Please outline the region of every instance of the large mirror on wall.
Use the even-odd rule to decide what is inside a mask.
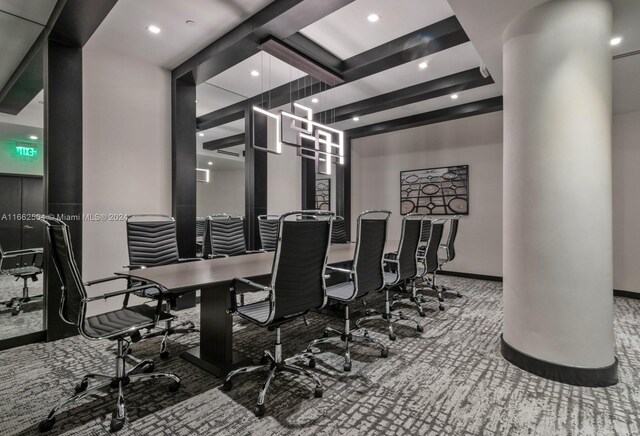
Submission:
[[[44,330],[43,265],[44,227],[36,218],[45,212],[44,193],[44,112],[44,92],[36,89],[23,103],[13,100],[11,105],[0,104],[0,345],[10,343],[11,339]]]

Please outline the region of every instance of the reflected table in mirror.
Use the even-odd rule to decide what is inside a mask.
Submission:
[[[229,306],[229,286],[235,277],[254,278],[267,276],[271,274],[274,253],[270,252],[169,265],[130,271],[121,271],[116,274],[160,285],[168,292],[180,294],[200,289],[201,300],[200,305],[200,345],[184,352],[182,357],[203,369],[219,377],[223,376],[233,369],[247,363],[248,359],[233,350],[233,316],[227,313]],[[332,244],[329,254],[328,264],[347,262],[353,259],[355,244]]]

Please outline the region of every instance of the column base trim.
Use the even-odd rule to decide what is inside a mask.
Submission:
[[[587,368],[568,366],[548,362],[534,357],[524,353],[512,347],[506,342],[501,333],[501,353],[504,358],[516,366],[526,371],[544,378],[572,385],[590,387],[605,387],[617,384],[618,380],[618,361],[617,357],[612,365],[600,368]]]

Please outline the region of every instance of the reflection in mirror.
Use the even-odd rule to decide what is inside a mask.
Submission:
[[[203,250],[204,220],[208,215],[225,214],[245,216],[245,168],[244,119],[230,123],[200,132],[198,136],[197,167],[198,182],[196,188],[197,192],[196,209],[196,238],[199,255]]]
[[[16,115],[0,111],[0,340],[21,336],[43,330],[43,261],[44,231],[41,223],[35,219],[37,215],[44,213],[44,145],[43,140],[44,92],[40,90]]]

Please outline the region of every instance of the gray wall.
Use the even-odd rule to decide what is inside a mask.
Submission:
[[[216,213],[226,213],[240,215],[245,215],[245,170],[211,170],[211,176],[210,183],[197,182],[197,204],[196,212],[197,216],[202,217]]]

